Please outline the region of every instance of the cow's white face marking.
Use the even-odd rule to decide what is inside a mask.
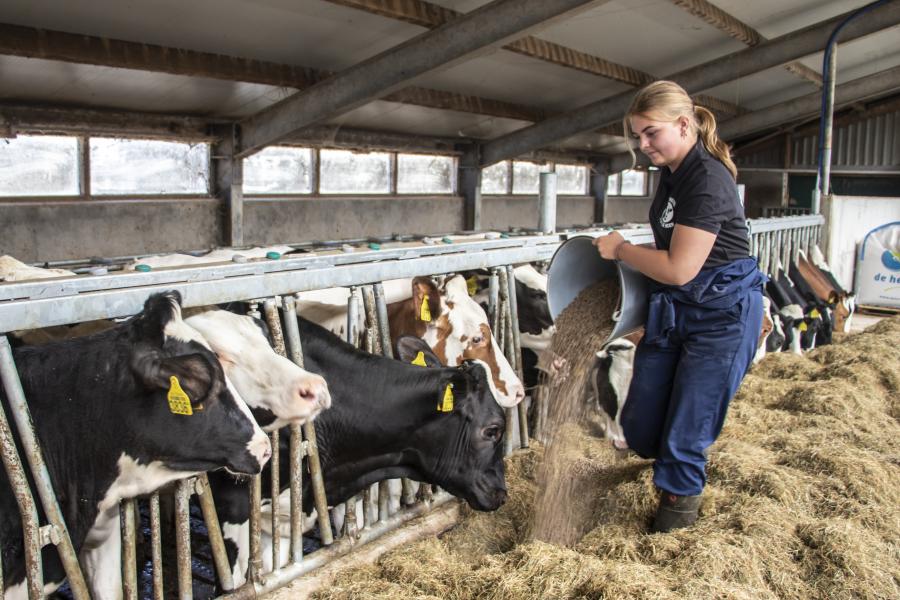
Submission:
[[[487,340],[486,332],[490,332],[487,316],[481,306],[469,296],[466,281],[460,274],[445,281],[444,292],[441,297],[442,315],[446,316],[452,329],[449,335],[444,334],[435,327],[429,327],[424,340],[434,349],[442,340],[448,366],[456,366],[466,359],[466,351],[471,350],[470,355],[476,352],[479,345],[490,344],[493,351],[492,363],[487,363],[488,374],[500,406],[506,408],[515,406],[524,398],[524,387],[499,347],[492,333]],[[506,389],[505,393],[498,389],[494,378],[498,379]]]
[[[625,447],[626,442],[621,423],[621,415],[633,375],[633,365],[635,350],[635,346],[632,342],[620,338],[609,342],[604,348],[596,353],[597,359],[603,359],[610,355],[611,362],[608,374],[609,382],[615,394],[617,406],[615,418],[610,417],[604,409],[599,411],[601,418],[605,425],[606,437],[616,443],[618,447]],[[599,398],[599,390],[597,386],[597,377],[590,378],[595,398]]]
[[[4,596],[5,600],[27,600],[28,598],[26,585],[28,580],[24,580],[18,584],[6,588]],[[43,589],[44,596],[48,596],[56,591],[63,582],[50,582],[44,584]]]
[[[768,319],[772,326],[768,332],[759,339],[758,343],[758,347],[753,359],[752,363],[755,364],[764,358],[766,351],[766,343],[768,338],[775,329],[775,320],[771,319],[770,313],[771,305],[771,301],[768,296],[763,295],[762,301],[763,307],[763,324]]]
[[[232,578],[236,590],[246,582],[245,576],[247,572],[249,564],[249,521],[244,522],[237,524],[226,522],[222,524],[222,532],[225,539],[230,540],[234,543],[237,549],[237,558],[232,571]]]
[[[238,315],[225,311],[210,311],[187,318],[186,323],[201,333],[220,360],[227,376],[250,407],[269,409],[278,419],[265,428],[270,431],[292,422],[304,423],[331,405],[331,397],[324,378],[304,370],[286,358],[277,354],[251,317]]]

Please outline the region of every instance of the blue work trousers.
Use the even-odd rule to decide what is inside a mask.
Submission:
[[[663,299],[651,297],[647,331],[636,349],[633,378],[620,420],[629,447],[645,458],[654,458],[654,483],[663,490],[678,495],[698,495],[706,484],[706,450],[716,439],[721,431],[729,404],[751,364],[756,351],[762,318],[762,283],[766,279],[752,264],[745,263],[735,278],[734,268],[717,269],[699,276],[708,280],[702,288],[670,288],[661,292]],[[731,284],[719,285],[723,273],[731,274]]]

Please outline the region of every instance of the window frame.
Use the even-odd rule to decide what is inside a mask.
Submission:
[[[607,187],[606,194],[611,197],[632,198],[644,198],[649,197],[650,177],[650,171],[642,169],[626,169],[622,171],[607,175]],[[623,174],[629,171],[643,174],[643,189],[641,194],[622,194]],[[608,188],[609,180],[614,177],[616,178],[615,193],[610,193]]]

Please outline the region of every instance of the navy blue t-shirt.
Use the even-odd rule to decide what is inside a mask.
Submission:
[[[651,205],[649,217],[657,248],[669,250],[675,223],[696,228],[715,234],[716,239],[703,268],[720,266],[749,256],[749,237],[743,209],[735,182],[727,168],[706,150],[702,142],[698,141],[685,157],[681,164],[673,174],[668,167],[661,168],[661,176],[654,199]]]

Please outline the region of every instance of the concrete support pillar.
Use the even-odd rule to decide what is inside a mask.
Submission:
[[[609,165],[607,161],[599,161],[591,166],[589,186],[589,193],[594,199],[594,215],[593,219],[594,223],[604,223],[607,181],[609,173]]]
[[[481,208],[481,188],[482,170],[480,166],[480,144],[475,144],[467,148],[458,161],[458,192],[464,199],[464,230],[478,230],[482,229]]]
[[[224,241],[226,245],[233,247],[244,246],[243,207],[243,193],[242,189],[243,177],[243,160],[234,156],[237,145],[238,130],[237,126],[224,126],[221,130],[221,140],[213,146],[211,167],[214,174],[215,189],[214,193],[221,201],[224,212]]]

